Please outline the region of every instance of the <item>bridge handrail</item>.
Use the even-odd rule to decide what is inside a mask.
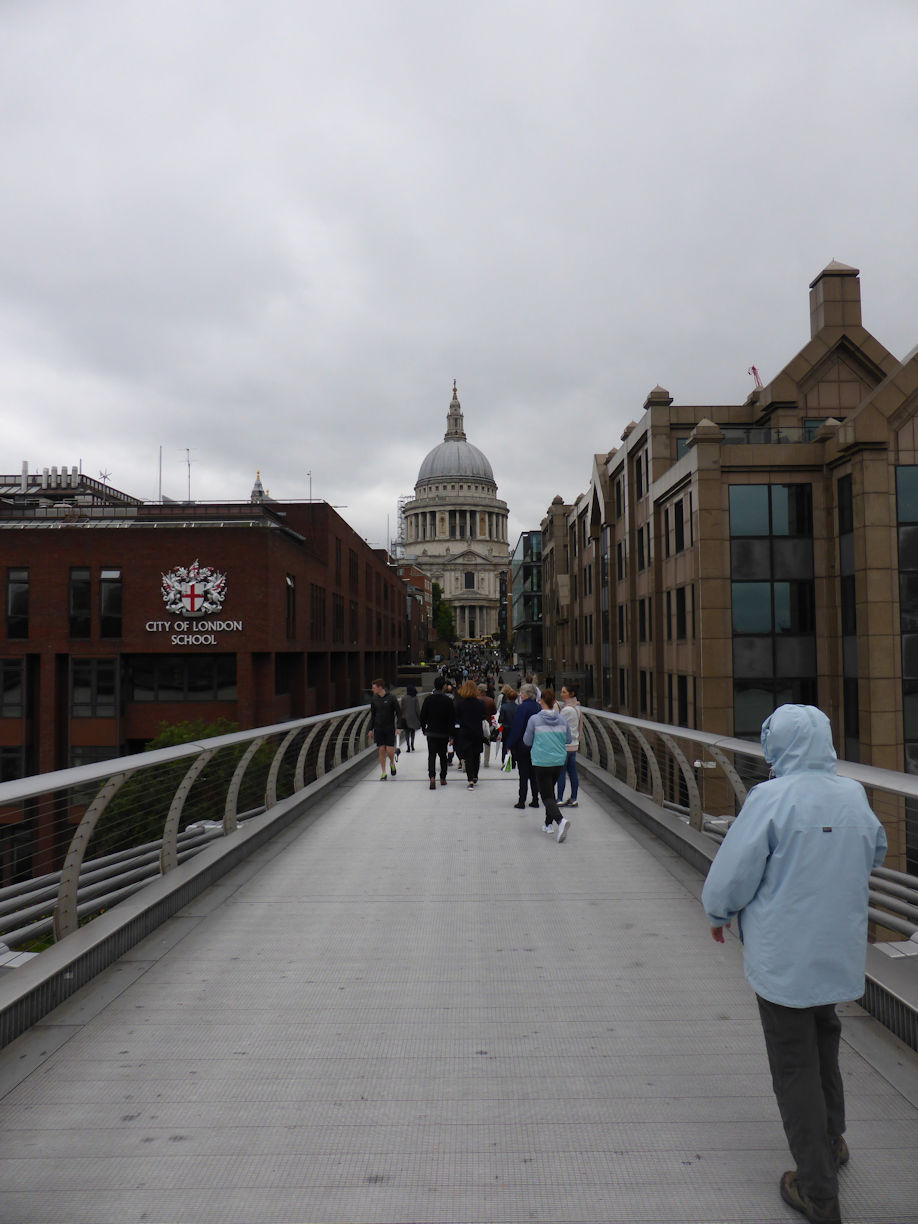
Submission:
[[[260,788],[259,805],[243,813],[250,820],[277,803],[282,763],[295,753],[296,764],[289,758],[286,790],[295,794],[367,745],[370,721],[366,704],[278,724],[180,744],[171,747],[0,783],[0,813],[52,829],[39,848],[60,860],[60,830],[76,823],[60,867],[0,888],[0,965],[17,959],[8,950],[46,938],[53,931],[55,941],[62,940],[86,920],[128,896],[157,876],[164,876],[221,835],[225,837],[238,828],[237,804],[247,771],[252,785]],[[150,809],[138,814],[155,821],[161,830],[153,839],[143,835],[117,853],[87,856],[94,832],[123,785],[137,778],[141,784],[119,835],[130,838],[130,822],[147,803]],[[206,798],[220,818],[204,829],[180,825],[190,792],[209,765],[221,762],[215,778],[221,789]],[[87,805],[74,798],[82,792],[94,792]],[[137,819],[140,830],[149,827]]]
[[[721,798],[727,794],[738,811],[750,788],[735,765],[735,757],[749,758],[765,778],[765,757],[759,742],[671,725],[583,706],[585,732],[579,750],[596,765],[616,777],[619,758],[624,767],[626,787],[639,792],[644,789],[656,803],[683,813],[688,825],[719,841],[737,812],[706,813],[703,808],[703,784],[699,786],[699,775],[722,775],[730,789],[720,786]],[[918,877],[881,867],[871,874],[869,915],[872,921],[918,943]],[[839,759],[837,773],[860,782],[869,792],[882,792],[903,799],[918,799],[918,777]],[[663,781],[664,774],[673,778],[677,773],[682,783],[683,804],[668,797]],[[679,745],[686,742],[698,746],[711,760],[694,759],[690,762]],[[654,741],[663,747],[662,761]],[[632,745],[631,736],[638,746],[637,754]]]

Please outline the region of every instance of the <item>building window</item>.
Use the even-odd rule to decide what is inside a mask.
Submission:
[[[619,605],[617,610],[618,616],[618,639],[619,643],[625,642],[625,609],[623,605]]]
[[[731,485],[729,489],[730,509],[730,533],[732,537],[745,536],[812,536],[812,487],[809,483],[788,485]]]
[[[289,639],[296,635],[296,585],[295,576],[288,573],[285,579],[285,613],[286,635]]]
[[[622,480],[620,479],[615,482],[615,516],[617,520],[621,519],[623,514]]]
[[[128,697],[131,701],[168,703],[218,701],[236,701],[237,695],[236,655],[231,654],[211,655],[144,655],[126,656]]]
[[[664,556],[668,558],[671,554],[670,525],[670,513],[669,508],[664,508],[663,525],[664,549]]]
[[[10,568],[7,577],[7,637],[11,639],[24,639],[29,637],[29,570],[25,568]]]
[[[687,675],[676,675],[677,700],[676,721],[679,726],[689,726],[688,693]]]
[[[274,688],[275,696],[284,696],[291,694],[293,679],[295,654],[277,652],[274,657],[275,684]]]
[[[758,735],[763,721],[779,703],[817,703],[815,616],[812,532],[812,490],[810,484],[730,486],[734,704],[734,733],[739,736]]]
[[[332,638],[333,642],[339,644],[344,642],[345,630],[345,621],[344,602],[343,597],[337,594],[333,594],[333,617]]]
[[[464,574],[464,589],[469,590],[474,590],[475,586],[475,575],[473,571],[466,571]]]
[[[336,585],[340,586],[342,582],[342,543],[341,539],[336,537],[335,542],[335,581]]]
[[[22,748],[17,747],[0,748],[0,783],[10,781],[18,780],[24,776]]]
[[[315,640],[323,640],[326,635],[326,593],[324,587],[317,584],[310,583],[310,637]]]
[[[647,621],[645,600],[641,599],[638,603],[638,617],[639,621],[638,634],[638,638],[639,642],[645,642],[647,639]]]
[[[624,580],[625,572],[624,545],[622,541],[618,541],[616,547],[617,580],[621,581]]]
[[[636,457],[634,465],[635,477],[636,499],[641,500],[644,495],[644,456],[640,454]]]
[[[100,635],[104,638],[120,638],[122,634],[122,573],[120,568],[102,568],[100,580]]]
[[[71,638],[83,639],[91,637],[91,571],[87,568],[71,568],[69,579],[69,632]]]
[[[678,553],[684,550],[685,546],[684,515],[684,504],[682,500],[678,500],[673,507],[674,515],[674,551]]]
[[[675,602],[676,606],[676,640],[685,640],[687,636],[686,591],[686,586],[681,586],[676,588],[675,594],[676,598]]]
[[[644,571],[645,565],[644,529],[644,527],[638,529],[636,540],[637,548],[637,568],[638,572]]]
[[[349,582],[352,592],[356,593],[358,584],[359,568],[359,563],[357,554],[353,549],[349,549]]]
[[[76,718],[92,717],[99,718],[114,718],[116,711],[116,660],[109,658],[72,658],[71,663],[71,717]]]
[[[23,662],[20,658],[9,660],[0,660],[0,717],[17,718],[22,716],[25,712],[23,675]]]

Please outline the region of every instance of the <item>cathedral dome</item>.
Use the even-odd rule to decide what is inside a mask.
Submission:
[[[430,451],[423,461],[419,471],[417,484],[456,478],[481,480],[495,485],[492,467],[484,454],[476,447],[467,441],[463,424],[463,418],[455,384],[452,401],[449,409],[444,440]]]
[[[471,478],[494,482],[493,472],[490,463],[479,449],[466,441],[456,440],[445,440],[429,452],[422,463],[418,477],[418,482],[456,477]]]

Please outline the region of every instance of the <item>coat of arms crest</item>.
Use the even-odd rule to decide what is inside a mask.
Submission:
[[[162,595],[166,608],[175,615],[200,616],[221,610],[227,591],[226,574],[201,565],[197,559],[188,567],[179,566],[162,575]]]

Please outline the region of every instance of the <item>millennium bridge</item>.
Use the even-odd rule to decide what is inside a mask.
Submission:
[[[542,834],[542,812],[515,808],[517,776],[501,770],[498,749],[473,792],[453,767],[446,785],[429,790],[423,736],[382,785],[364,707],[0,785],[0,819],[26,829],[32,849],[27,874],[8,861],[0,908],[0,1220],[12,1224],[334,1224],[348,1222],[768,1222],[800,1219],[779,1200],[778,1179],[790,1160],[772,1092],[754,997],[743,979],[739,943],[714,944],[699,899],[705,871],[748,786],[765,775],[760,749],[746,742],[585,710],[579,801],[566,842]],[[841,1009],[851,1162],[840,1173],[843,1218],[850,1223],[917,1224],[918,1215],[918,879],[883,868],[872,877],[867,992]],[[915,779],[843,763],[840,768],[864,781],[876,810],[893,813],[918,797]]]

